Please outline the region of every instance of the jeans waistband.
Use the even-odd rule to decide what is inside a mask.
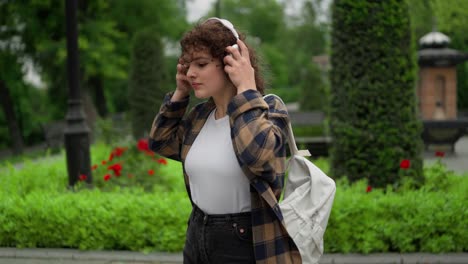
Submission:
[[[193,210],[194,218],[200,217],[203,221],[204,224],[215,223],[219,223],[235,221],[244,220],[250,220],[251,218],[251,212],[247,212],[228,214],[207,214],[198,207],[197,205],[193,204]]]

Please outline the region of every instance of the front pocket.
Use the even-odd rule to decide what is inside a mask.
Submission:
[[[253,241],[252,234],[252,230],[251,226],[243,224],[240,224],[236,222],[234,222],[233,225],[233,231],[236,235],[237,238],[242,241],[252,242]]]

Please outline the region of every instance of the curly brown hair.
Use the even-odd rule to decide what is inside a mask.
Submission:
[[[210,20],[196,24],[194,28],[186,33],[181,40],[180,43],[182,50],[182,56],[192,54],[193,52],[208,51],[212,57],[220,59],[224,66],[223,58],[227,55],[225,48],[232,45],[236,44],[237,40],[231,31],[220,22],[216,20]],[[254,69],[256,86],[257,90],[262,94],[264,94],[265,86],[265,81],[261,73],[261,64],[259,59],[254,50],[245,42],[246,36],[238,31],[236,30],[239,34],[239,38],[243,41],[248,48],[249,52],[250,62]]]

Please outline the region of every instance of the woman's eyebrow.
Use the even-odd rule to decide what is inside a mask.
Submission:
[[[193,57],[192,61],[201,60],[202,59],[211,60],[213,59],[209,57],[199,56],[194,58]]]

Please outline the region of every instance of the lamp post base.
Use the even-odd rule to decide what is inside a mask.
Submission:
[[[90,149],[90,144],[89,135],[90,131],[85,122],[85,117],[81,109],[81,104],[80,100],[69,100],[69,110],[66,118],[67,120],[67,125],[64,133],[65,139],[65,143],[69,181],[69,186],[72,187],[80,180],[80,175],[85,175],[87,184],[92,184]]]

